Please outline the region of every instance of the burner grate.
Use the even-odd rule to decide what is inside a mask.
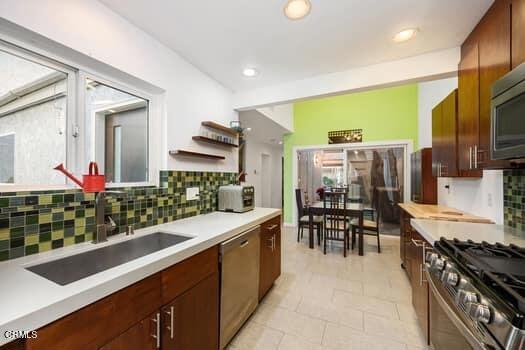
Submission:
[[[511,308],[513,315],[513,322],[522,329],[525,316],[525,250],[514,245],[490,244],[486,242],[478,243],[471,241],[447,240],[443,238],[438,243],[439,247],[444,248],[447,253],[456,260],[459,266],[468,271],[477,278],[482,286],[503,304]]]

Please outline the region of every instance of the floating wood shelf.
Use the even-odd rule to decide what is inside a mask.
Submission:
[[[196,141],[206,142],[208,143],[225,146],[236,147],[240,147],[236,144],[235,144],[228,142],[221,141],[210,138],[203,136],[193,136],[192,139]]]
[[[214,129],[233,136],[238,136],[239,132],[233,129],[219,124],[212,121],[203,121],[201,124],[204,126]]]
[[[222,156],[211,154],[200,153],[191,151],[181,150],[176,150],[172,151],[169,151],[169,154],[173,156],[177,156],[192,157],[205,159],[220,160],[224,160],[225,158],[226,157]]]

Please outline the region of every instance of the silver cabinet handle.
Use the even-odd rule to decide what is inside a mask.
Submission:
[[[161,333],[160,326],[160,313],[157,313],[154,319],[150,320],[156,324],[156,333],[151,335],[156,341],[156,348],[159,349],[160,347],[160,331]]]
[[[473,150],[474,156],[474,168],[477,169],[478,167],[478,147],[476,144],[474,147],[474,152]]]
[[[248,245],[249,244],[249,240],[247,240],[243,241],[240,245],[240,247],[244,247]]]
[[[411,242],[417,247],[423,247],[424,245],[424,243],[423,242],[419,240],[411,239]]]
[[[276,235],[274,234],[272,238],[272,251],[275,251],[276,247]]]
[[[273,237],[267,240],[271,243],[270,244],[269,248],[270,248],[273,252]]]
[[[171,306],[169,311],[166,311],[166,314],[170,316],[170,326],[165,327],[170,331],[170,338],[173,339],[174,339],[174,306]]]
[[[275,225],[272,225],[268,227],[267,226],[267,230],[271,231],[275,229],[275,228],[279,226],[277,224],[273,224]]]
[[[469,147],[469,169],[472,169],[472,147]]]

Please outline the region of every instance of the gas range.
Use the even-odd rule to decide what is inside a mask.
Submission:
[[[495,349],[516,350],[525,349],[525,249],[513,245],[507,246],[499,244],[478,243],[471,241],[448,240],[443,238],[435,244],[435,251],[426,254],[426,274],[430,286],[439,300],[443,300],[444,306],[454,313],[451,318],[462,331],[473,349]]]

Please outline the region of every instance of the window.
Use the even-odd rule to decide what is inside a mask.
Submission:
[[[0,41],[0,129],[0,185],[17,185],[16,190],[60,187],[70,183],[64,175],[53,169],[61,163],[78,177],[87,170],[87,164],[91,161],[96,161],[100,172],[105,174],[108,185],[143,185],[156,178],[151,173],[157,168],[149,162],[153,157],[151,146],[159,147],[159,141],[152,138],[150,114],[152,110],[151,102],[153,97],[110,79],[82,71]]]
[[[0,136],[0,184],[10,184],[14,183],[14,170],[15,162],[14,164],[15,148],[15,133]]]
[[[59,163],[66,163],[67,134],[68,88],[68,72],[60,70],[50,65],[45,65],[29,58],[21,52],[16,54],[11,50],[0,48],[0,121],[0,135],[9,135],[2,137],[0,154],[2,165],[0,169],[0,183],[22,184],[26,185],[45,184],[65,184],[65,178],[52,169]]]
[[[148,120],[149,104],[148,100],[112,87],[90,78],[85,78],[85,90],[86,109],[85,114],[87,129],[87,148],[90,159],[95,160],[98,164],[100,169],[104,169],[107,183],[139,183],[148,181]]]

